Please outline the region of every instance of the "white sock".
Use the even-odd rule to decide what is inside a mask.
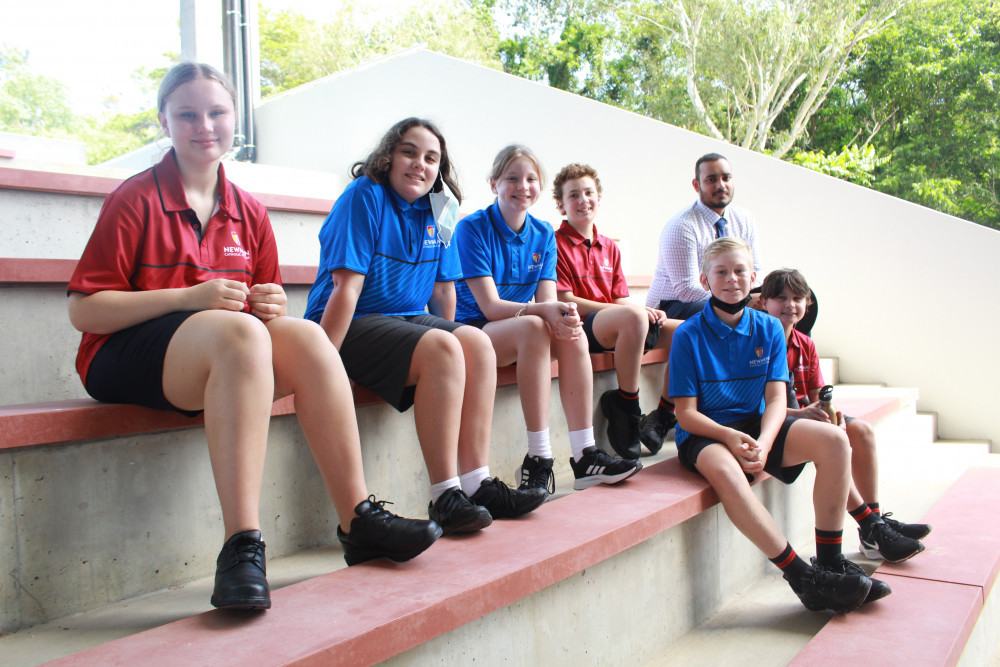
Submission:
[[[444,492],[453,487],[457,487],[461,488],[460,480],[457,476],[432,485],[431,488],[431,496],[432,502],[436,502]]]
[[[596,446],[594,435],[593,426],[585,429],[576,431],[569,431],[569,438],[573,459],[578,462],[582,456],[584,449],[591,446]]]
[[[545,459],[549,459],[553,458],[550,441],[549,428],[544,430],[535,432],[527,431],[528,445],[528,455],[538,457]]]
[[[478,491],[483,480],[489,479],[490,475],[488,466],[483,466],[460,476],[460,482],[462,490],[470,497],[477,491]]]

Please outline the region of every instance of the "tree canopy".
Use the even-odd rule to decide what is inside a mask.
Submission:
[[[262,93],[268,96],[420,43],[433,50],[541,82],[796,163],[1000,229],[1000,108],[1000,3],[991,0],[430,0],[388,19],[348,0],[328,22],[318,22],[293,11],[260,10]],[[99,161],[152,140],[158,130],[154,110],[133,114],[116,113],[113,103],[101,117],[76,117],[61,82],[33,73],[25,53],[0,47],[0,129],[49,136],[73,136],[88,141],[91,161]],[[153,87],[163,71],[137,71],[137,84]]]

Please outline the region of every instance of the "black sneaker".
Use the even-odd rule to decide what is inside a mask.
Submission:
[[[478,531],[492,524],[492,517],[487,509],[473,503],[459,487],[451,487],[440,496],[437,501],[430,504],[428,509],[429,517],[441,527],[444,535]]]
[[[266,579],[265,546],[259,530],[249,530],[235,534],[226,541],[218,557],[214,589],[210,604],[219,608],[255,610],[269,609],[271,605],[268,583]]]
[[[570,462],[575,477],[574,490],[582,490],[602,483],[614,484],[622,481],[630,477],[642,469],[642,463],[637,460],[614,458],[596,446],[591,446],[583,449],[583,455],[578,463],[571,457]]]
[[[675,413],[658,407],[641,419],[640,426],[640,440],[654,456],[662,447],[668,433],[677,423]]]
[[[858,531],[861,543],[860,549],[864,556],[870,559],[882,559],[891,563],[898,563],[909,559],[924,550],[924,545],[917,540],[904,536],[897,532],[888,524],[882,521],[871,524],[870,528],[859,527]]]
[[[610,390],[603,393],[599,401],[601,409],[608,422],[607,433],[610,444],[617,454],[624,459],[638,459],[641,453],[641,447],[639,429],[641,414],[632,414],[622,409],[619,403],[617,390]]]
[[[872,586],[872,580],[865,575],[835,573],[815,563],[813,558],[813,565],[796,581],[786,573],[784,577],[805,607],[812,611],[830,610],[839,613],[847,613],[856,609],[864,603]]]
[[[872,583],[870,590],[864,601],[864,605],[883,598],[891,594],[891,589],[889,585],[883,581],[870,577],[860,566],[849,560],[842,554],[838,554],[836,561],[829,569],[834,572],[839,574],[858,575],[869,577]]]
[[[349,533],[345,535],[338,524],[337,536],[344,550],[344,557],[348,565],[355,565],[366,561],[385,557],[398,562],[410,560],[424,551],[442,535],[442,529],[433,521],[402,518],[383,508],[389,501],[379,501],[372,495],[355,508],[356,517],[351,520]]]
[[[543,458],[535,456],[526,455],[519,470],[520,484],[518,488],[520,490],[539,488],[546,490],[548,494],[553,494],[555,490],[555,482],[553,470],[554,460],[550,458]]]
[[[521,489],[514,490],[509,487],[497,477],[483,480],[480,487],[470,498],[473,503],[485,507],[494,519],[516,518],[534,510],[543,504],[548,497],[548,492],[544,489],[537,488]]]
[[[900,534],[911,539],[920,540],[927,536],[933,530],[931,525],[920,523],[905,523],[891,518],[892,512],[887,512],[881,515],[882,520],[895,531]]]

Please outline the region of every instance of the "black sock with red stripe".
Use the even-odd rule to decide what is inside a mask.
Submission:
[[[879,515],[872,511],[869,505],[862,503],[859,507],[853,510],[849,510],[849,513],[861,527],[867,529],[880,520]]]
[[[777,557],[768,559],[773,563],[790,577],[799,578],[808,571],[809,565],[801,558],[796,553],[790,544],[786,543],[786,547]]]
[[[877,516],[881,518],[881,514],[880,507],[879,503],[875,502],[867,503],[872,512],[876,514]]]
[[[638,390],[632,392],[624,390],[619,387],[617,396],[619,404],[622,408],[624,410],[632,414],[641,414],[641,411],[639,401],[639,394]]]
[[[825,531],[817,528],[815,531],[815,540],[817,557],[817,563],[824,565],[832,565],[835,561],[837,555],[841,554],[842,550],[843,530],[835,531]]]
[[[665,397],[661,396],[659,400],[658,409],[673,414],[675,411],[675,404]]]

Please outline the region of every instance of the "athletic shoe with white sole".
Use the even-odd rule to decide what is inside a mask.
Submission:
[[[517,474],[520,479],[519,490],[538,488],[545,489],[551,496],[555,491],[555,482],[553,470],[554,460],[550,458],[544,458],[536,456],[526,455]]]
[[[596,446],[591,446],[583,449],[583,455],[578,462],[571,458],[570,462],[575,477],[574,490],[582,490],[600,484],[614,484],[622,481],[632,476],[642,468],[642,464],[639,460],[614,458]]]
[[[881,515],[882,520],[894,530],[905,537],[917,540],[923,539],[930,533],[932,528],[930,525],[921,523],[905,523],[891,518],[892,512],[886,512]]]
[[[870,559],[882,559],[891,563],[898,563],[909,559],[924,550],[924,545],[917,540],[904,536],[897,532],[888,524],[879,520],[868,528],[859,527],[860,549],[864,556]]]

